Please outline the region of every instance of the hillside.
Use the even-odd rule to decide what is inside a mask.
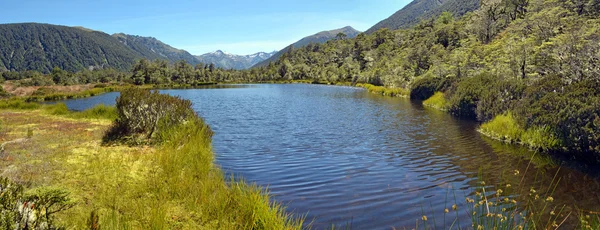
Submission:
[[[153,37],[145,37],[133,35],[129,35],[121,33],[116,34],[111,35],[125,45],[136,52],[139,56],[144,57],[148,59],[164,59],[168,60],[172,62],[183,60],[193,65],[200,63],[195,57],[186,51],[174,48],[164,43]]]
[[[349,26],[343,28],[332,30],[327,31],[323,31],[313,35],[305,37],[298,41],[290,45],[273,55],[269,58],[253,66],[254,67],[266,66],[271,62],[278,60],[281,56],[290,50],[290,49],[303,47],[311,43],[316,43],[321,44],[333,39],[335,39],[338,34],[341,33],[345,34],[347,37],[345,38],[354,38],[361,32]]]
[[[444,12],[451,12],[455,17],[464,15],[467,12],[475,10],[479,7],[479,0],[415,0],[386,19],[378,23],[366,31],[367,34],[371,34],[382,28],[386,28],[394,30],[407,28],[416,24],[423,19],[435,18]]]
[[[200,62],[208,64],[211,63],[220,68],[227,69],[234,69],[238,70],[247,69],[258,63],[263,61],[269,58],[274,55],[277,51],[269,53],[261,52],[249,55],[237,55],[231,54],[218,50],[219,51],[204,54],[194,57]]]
[[[20,24],[6,24],[0,25],[0,66],[0,70],[12,70],[16,71],[37,70],[45,73],[50,72],[55,65],[66,70],[74,71],[91,68],[100,68],[109,66],[123,70],[128,69],[139,55],[106,33],[80,28],[43,24],[28,23]]]
[[[121,70],[129,70],[136,60],[144,58],[149,60],[162,59],[172,62],[184,60],[191,64],[200,63],[194,56],[183,50],[176,49],[154,38],[122,34],[111,35],[101,32],[81,27],[71,27],[55,25],[34,23],[22,23],[18,24],[0,24],[0,71],[15,71],[36,70],[47,74],[56,66],[62,69],[74,72],[85,69],[94,69],[110,67]]]

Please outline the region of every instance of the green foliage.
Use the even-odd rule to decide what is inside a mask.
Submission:
[[[404,97],[408,96],[409,92],[407,90],[400,88],[390,88],[381,86],[377,86],[370,84],[359,84],[355,85],[358,87],[362,87],[368,90],[369,92],[386,96],[397,97]]]
[[[373,33],[382,28],[397,29],[408,28],[419,23],[422,20],[426,20],[437,17],[439,15],[444,12],[450,12],[458,16],[460,16],[479,7],[479,1],[473,0],[452,0],[446,1],[424,0],[418,0],[412,2],[402,9],[398,11],[388,18],[378,23],[365,32],[368,33]]]
[[[448,107],[448,103],[445,97],[444,93],[440,92],[436,92],[434,95],[427,99],[428,100],[423,101],[423,105],[427,106],[441,110],[445,111]]]
[[[60,188],[40,187],[25,193],[23,187],[10,181],[6,178],[0,178],[0,227],[4,229],[60,229],[55,224],[55,214],[73,207],[74,203],[69,197],[70,193]]]
[[[449,81],[444,78],[440,78],[429,76],[431,77],[425,77],[419,78],[413,81],[411,85],[410,94],[410,99],[424,100],[429,98],[433,96],[435,92],[441,91],[445,90],[448,86]]]
[[[449,111],[456,115],[466,117],[473,118],[477,117],[476,109],[481,99],[487,94],[491,93],[489,88],[497,83],[497,79],[489,74],[484,73],[473,77],[464,79],[458,83],[456,85],[453,89],[449,91]]]
[[[600,152],[600,80],[590,80],[569,84],[564,83],[561,79],[553,78],[549,78],[540,81],[526,92],[526,96],[519,109],[520,115],[524,120],[526,126],[551,127],[561,142],[567,149],[580,152]]]
[[[100,119],[113,120],[117,119],[117,111],[115,107],[113,106],[107,106],[103,104],[100,104],[80,112],[75,112],[71,114],[71,118],[72,117],[79,119]]]
[[[23,110],[31,110],[40,108],[41,106],[40,104],[31,102],[26,102],[20,99],[10,99],[6,100],[0,100],[0,109],[4,109]]]
[[[549,127],[531,127],[527,129],[520,125],[511,112],[494,117],[492,120],[481,125],[480,130],[483,133],[493,138],[511,143],[521,143],[535,149],[548,150],[556,150],[561,144],[559,139],[557,138]]]
[[[56,103],[56,104],[45,106],[45,110],[50,114],[55,115],[65,115],[70,113],[70,112],[66,104],[64,103]]]
[[[177,97],[161,94],[157,91],[136,88],[132,88],[123,91],[117,99],[116,107],[118,116],[110,132],[105,137],[105,141],[130,139],[136,142],[140,141],[144,142],[152,140],[160,143],[163,132],[176,125],[187,122],[197,117],[191,106],[191,102]]]

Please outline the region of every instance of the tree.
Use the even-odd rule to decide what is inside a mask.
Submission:
[[[347,38],[347,35],[345,33],[341,32],[336,35],[336,40],[343,40]]]

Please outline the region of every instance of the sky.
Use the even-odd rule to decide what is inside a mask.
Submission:
[[[272,0],[255,1],[241,0],[200,1],[186,0],[41,0],[4,0],[0,9],[0,23],[14,23],[33,22],[72,26],[79,26],[112,34],[119,33],[154,37],[178,49],[184,49],[195,55],[221,50],[230,53],[244,55],[259,52],[269,52],[282,49],[304,37],[322,31],[351,26],[360,31],[364,31],[408,4],[411,0]]]

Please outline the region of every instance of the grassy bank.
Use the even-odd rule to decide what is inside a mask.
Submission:
[[[423,101],[423,105],[433,108],[438,109],[443,111],[447,111],[448,109],[448,103],[445,97],[444,93],[440,92],[436,92],[434,95],[427,99],[428,100]]]
[[[81,112],[66,112],[64,105],[41,106],[15,100],[0,111],[2,126],[0,137],[2,142],[26,138],[26,142],[6,145],[2,157],[0,175],[23,185],[30,191],[41,188],[59,188],[67,192],[74,206],[68,210],[56,213],[56,223],[69,229],[85,229],[95,225],[103,229],[295,229],[300,229],[303,221],[292,218],[277,204],[272,203],[262,188],[229,178],[213,163],[210,130],[200,119],[170,129],[162,134],[163,143],[156,146],[144,146],[104,145],[100,141],[116,116],[114,108],[102,106]]]
[[[396,97],[408,97],[410,93],[408,90],[401,88],[390,88],[382,86],[377,86],[370,84],[364,84],[360,83],[355,85],[357,86],[355,87],[361,87],[366,89],[370,92],[376,94],[387,96]]]
[[[560,146],[560,142],[547,127],[535,127],[526,129],[519,125],[511,113],[509,112],[505,114],[496,116],[494,119],[481,125],[479,132],[491,138],[510,143],[522,144],[535,149],[545,150],[546,151],[556,149]]]

